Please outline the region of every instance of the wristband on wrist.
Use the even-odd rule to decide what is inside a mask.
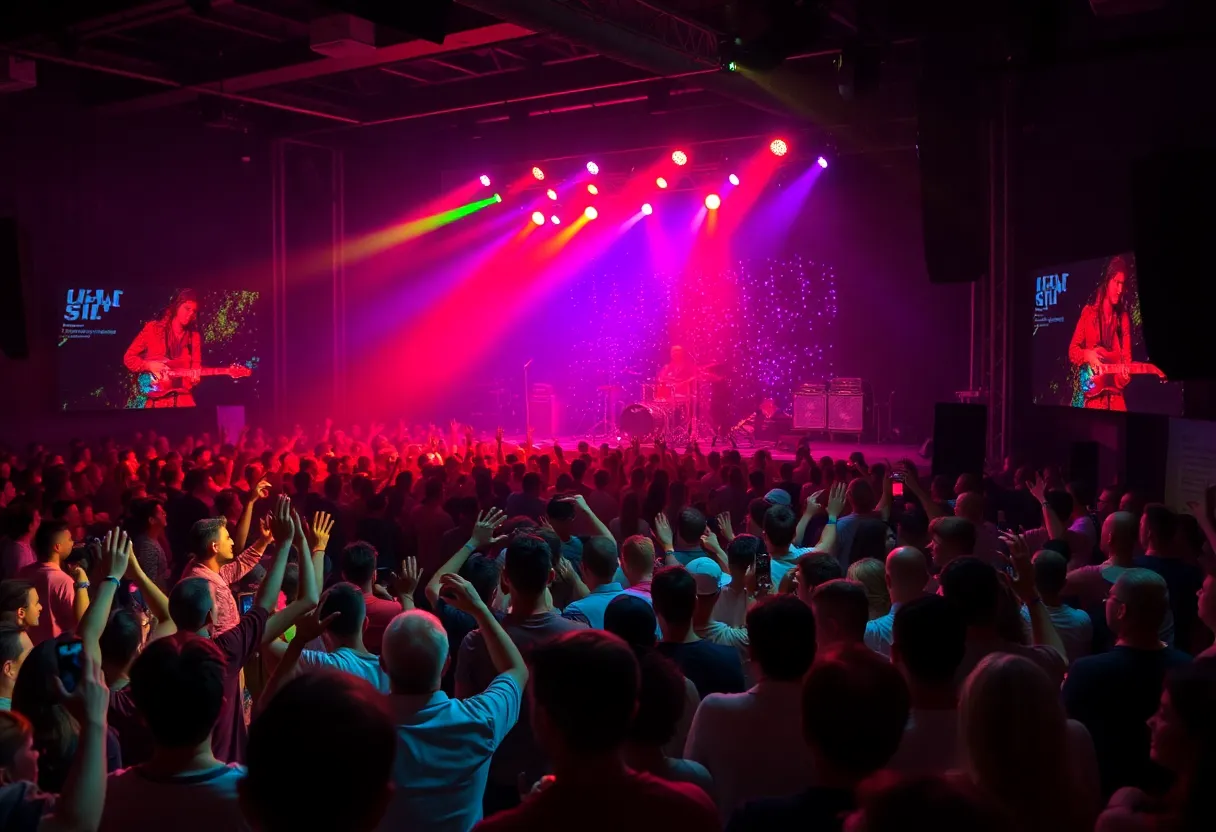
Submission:
[[[117,587],[121,585],[121,579],[117,577],[111,576],[106,576],[103,580],[103,582],[111,582]]]
[[[838,518],[833,515],[829,515],[827,521],[828,525],[834,525],[838,523]]]
[[[83,589],[87,589],[91,587],[91,583],[87,580],[82,581],[78,581],[74,583],[74,589],[78,591]]]

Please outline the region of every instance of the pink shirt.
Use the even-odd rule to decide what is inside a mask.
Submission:
[[[36,557],[31,545],[27,542],[17,540],[5,539],[0,545],[0,579],[15,577],[20,570],[27,566],[36,563]]]
[[[229,586],[240,580],[260,562],[264,551],[254,546],[250,546],[232,561],[219,567],[218,573],[193,559],[188,563],[181,580],[192,578],[202,578],[212,585],[214,601],[214,625],[213,637],[233,628],[237,625],[240,617],[236,601]]]
[[[17,574],[18,579],[28,581],[33,585],[43,606],[38,625],[28,628],[28,633],[35,646],[48,639],[55,638],[63,632],[73,632],[77,624],[74,608],[75,581],[57,565],[35,563],[22,568]]]

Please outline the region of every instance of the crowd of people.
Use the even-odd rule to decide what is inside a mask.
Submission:
[[[0,455],[0,830],[306,829],[466,831],[531,829],[846,830],[862,832],[915,829],[1063,832],[1216,829],[1216,702],[1216,532],[1210,503],[1177,512],[1144,496],[1005,461],[1002,470],[922,479],[916,463],[816,458],[805,444],[785,463],[767,453],[579,443],[576,449],[479,437],[467,426],[335,429],[329,421],[319,431],[171,439],[154,434]]]

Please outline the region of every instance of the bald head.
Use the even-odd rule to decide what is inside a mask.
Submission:
[[[1107,609],[1108,626],[1122,639],[1136,638],[1155,641],[1166,616],[1169,606],[1168,590],[1164,579],[1154,571],[1141,568],[1132,568],[1126,570],[1120,575],[1111,591],[1114,603],[1108,602]]]
[[[386,628],[382,641],[381,664],[391,681],[393,692],[405,694],[431,694],[440,688],[441,679],[447,663],[449,648],[446,632],[438,618],[428,612],[413,610],[398,614]]]
[[[1127,511],[1117,511],[1108,516],[1103,523],[1102,531],[1101,550],[1109,556],[1128,558],[1132,557],[1139,535],[1139,524],[1135,515]]]
[[[885,564],[886,581],[893,602],[902,603],[922,595],[929,576],[925,557],[919,549],[909,546],[895,548],[888,554]]]
[[[980,493],[973,491],[966,491],[958,496],[955,505],[955,515],[968,520],[978,526],[982,525],[984,521],[984,498]]]

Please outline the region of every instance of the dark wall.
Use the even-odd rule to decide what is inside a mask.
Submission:
[[[31,356],[20,362],[0,357],[0,389],[4,389],[0,437],[13,443],[36,437],[56,442],[75,435],[126,434],[139,429],[214,430],[215,412],[58,412],[55,341],[62,304],[58,288],[64,284],[98,288],[128,282],[270,290],[270,188],[267,156],[244,134],[189,125],[136,126],[130,123],[12,119],[0,126],[0,213],[17,218],[22,247],[23,274]],[[270,326],[269,304],[263,321]]]

